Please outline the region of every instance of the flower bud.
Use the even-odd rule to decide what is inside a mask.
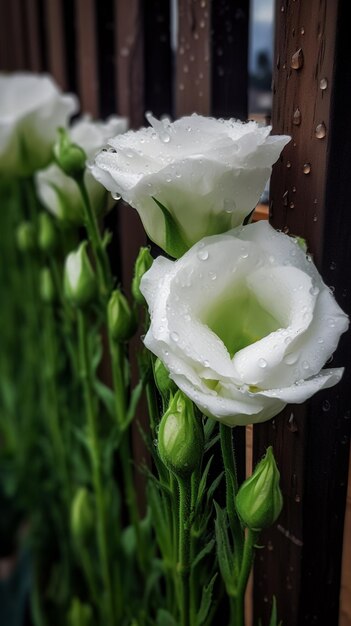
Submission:
[[[148,247],[141,247],[134,267],[134,276],[132,282],[132,293],[135,300],[139,305],[145,304],[145,300],[140,290],[140,283],[143,276],[152,266],[153,260]]]
[[[239,516],[245,527],[258,531],[267,528],[273,524],[279,516],[282,509],[283,503],[282,495],[279,486],[280,473],[275,462],[272,447],[269,447],[264,457],[257,465],[254,472],[241,486],[236,497],[236,506]]]
[[[93,615],[92,608],[86,603],[81,602],[77,597],[74,597],[71,603],[68,618],[69,626],[93,626]]]
[[[22,252],[26,253],[34,251],[36,246],[36,236],[35,229],[32,223],[28,221],[23,221],[25,222],[20,223],[16,231],[16,240],[18,249]]]
[[[108,325],[111,336],[117,342],[123,342],[128,340],[134,333],[136,329],[136,320],[127,300],[120,290],[116,289],[112,294],[109,301],[107,310],[108,318]]]
[[[55,144],[53,149],[55,161],[65,174],[73,178],[79,177],[84,173],[87,157],[85,151],[78,145],[72,142],[67,131],[63,128],[59,128],[58,131],[59,137]]]
[[[154,375],[156,384],[160,394],[164,397],[171,393],[175,393],[177,389],[176,385],[169,376],[169,372],[161,360],[158,357],[155,362],[154,369]]]
[[[79,307],[86,306],[93,298],[96,291],[96,282],[95,277],[87,252],[87,243],[85,240],[76,251],[70,253],[67,257],[65,262],[64,277],[64,292],[67,299],[73,304]]]
[[[53,281],[50,269],[46,267],[41,270],[40,277],[39,288],[40,292],[40,296],[43,302],[50,304],[54,302],[55,298],[55,290]]]
[[[201,420],[195,416],[193,403],[180,391],[177,392],[171,401],[168,409],[161,419],[158,436],[158,450],[161,459],[168,469],[174,473],[178,478],[185,478],[193,473],[193,471],[199,467],[202,458],[204,445],[204,434]]]
[[[38,244],[40,249],[44,252],[49,253],[55,248],[56,242],[56,234],[54,225],[50,217],[46,212],[42,212],[39,216],[39,223]]]
[[[78,544],[89,537],[94,528],[94,517],[93,504],[91,496],[86,487],[82,487],[77,490],[71,505],[71,532],[74,539]]]

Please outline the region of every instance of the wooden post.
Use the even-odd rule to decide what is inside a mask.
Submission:
[[[277,2],[276,17],[276,48],[273,87],[273,132],[290,134],[292,139],[274,170],[271,185],[271,220],[273,225],[287,233],[299,235],[305,238],[326,283],[331,286],[339,303],[346,312],[350,310],[350,291],[349,278],[351,233],[349,216],[350,188],[348,164],[342,153],[351,141],[351,128],[349,111],[350,75],[348,68],[346,2],[342,0],[331,2],[315,0],[296,2]],[[278,614],[285,626],[337,625],[341,558],[350,425],[350,373],[347,369],[341,383],[333,389],[320,393],[305,405],[289,407],[273,421],[254,427],[254,448],[257,461],[267,446],[272,443],[281,473],[281,482],[285,501],[283,512],[275,527],[262,537],[263,549],[258,551],[255,570],[255,616],[267,623],[273,595],[277,596]],[[344,336],[331,366],[347,365],[350,358],[350,334]]]

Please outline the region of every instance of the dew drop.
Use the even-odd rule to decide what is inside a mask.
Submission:
[[[321,79],[319,84],[320,88],[322,91],[326,90],[328,86],[328,81],[325,77]]]
[[[326,135],[326,127],[324,123],[324,121],[316,126],[315,132],[315,136],[319,139],[323,139]]]
[[[329,328],[334,328],[335,326],[335,320],[334,318],[330,318],[327,320],[327,324]]]
[[[289,206],[291,209],[295,208],[295,206],[294,202],[290,202]]]
[[[209,256],[209,254],[207,250],[205,249],[200,249],[197,254],[198,258],[203,261],[207,260]]]
[[[291,169],[291,161],[287,161],[286,167],[289,169],[290,167]]]
[[[315,296],[318,295],[320,290],[317,286],[313,286],[309,291],[311,295]]]
[[[301,501],[301,498],[299,494],[296,494],[295,497],[295,502],[298,503]]]
[[[296,125],[300,125],[301,123],[301,112],[299,108],[298,106],[294,112],[293,117],[293,124]]]
[[[209,271],[209,276],[213,281],[216,280],[217,277],[216,273],[211,271],[210,273]]]
[[[313,222],[317,222],[318,220],[318,216],[315,214],[313,214],[313,218],[312,216]]]
[[[302,363],[302,367],[305,371],[309,369],[310,367],[310,365],[308,361],[303,361]]]
[[[210,364],[208,360],[204,360],[203,363],[204,367],[207,368],[211,365]]]
[[[294,416],[294,413],[291,413],[289,418],[288,421],[288,429],[292,432],[296,432],[298,431],[298,427]]]
[[[330,264],[330,268],[331,270],[335,270],[337,266],[336,262],[334,261],[333,260]]]
[[[305,163],[303,166],[303,173],[306,175],[310,174],[311,170],[311,164],[309,163]]]
[[[305,33],[305,28],[303,27],[301,27],[300,31],[301,35],[304,35]]]
[[[171,339],[175,342],[178,342],[179,340],[179,335],[176,331],[172,331],[170,335]]]
[[[296,193],[297,190],[295,186],[292,187],[292,192],[295,193]]]
[[[325,412],[329,411],[331,407],[331,405],[329,401],[328,400],[324,400],[322,404],[322,410]]]
[[[324,343],[324,339],[321,337],[320,336],[317,340],[317,343],[321,345],[322,344]]]
[[[267,361],[265,359],[261,358],[258,361],[258,366],[261,368],[266,368],[267,366]]]
[[[117,201],[121,199],[121,196],[119,194],[112,192],[114,193],[111,193],[113,199]]]

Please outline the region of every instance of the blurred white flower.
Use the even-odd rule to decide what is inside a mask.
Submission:
[[[146,231],[150,238],[166,251],[170,252],[163,214],[153,197],[163,204],[170,214],[186,249],[206,235],[221,233],[239,225],[256,205],[270,175],[271,167],[290,138],[286,136],[269,136],[271,127],[261,127],[255,122],[244,123],[233,120],[220,120],[194,115],[182,118],[171,124],[168,120],[158,121],[150,114],[146,115],[152,126],[135,132],[131,131],[122,136],[109,140],[112,150],[99,153],[92,168],[93,175],[109,190],[120,195],[138,211]]]
[[[68,176],[55,164],[51,164],[48,168],[37,173],[36,178],[37,193],[43,205],[60,220],[76,223],[82,223],[84,213],[81,194],[74,180]],[[73,124],[70,133],[71,140],[85,150],[88,159],[93,159],[98,151],[104,146],[110,137],[127,130],[127,119],[118,117],[110,117],[106,122],[92,121],[87,115]],[[84,179],[92,206],[97,214],[105,210],[113,204],[105,189],[92,175],[86,168]]]
[[[344,369],[321,369],[336,349],[341,334],[348,329],[348,320],[314,266],[296,240],[274,230],[268,223],[261,221],[200,241],[175,263],[160,256],[141,280],[141,290],[149,304],[151,324],[144,341],[146,346],[164,362],[176,384],[204,413],[232,426],[265,421],[279,413],[287,403],[301,403],[320,389],[332,386],[340,380]]]
[[[44,167],[52,160],[52,147],[56,138],[56,129],[60,126],[66,126],[70,117],[78,110],[78,101],[76,97],[70,94],[62,94],[58,87],[50,76],[21,72],[10,74],[0,74],[0,172],[3,176],[14,177],[31,176],[35,171]]]

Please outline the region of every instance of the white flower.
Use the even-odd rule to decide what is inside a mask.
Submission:
[[[44,170],[37,173],[36,178],[36,184],[38,196],[45,207],[58,218],[65,221],[81,223],[84,212],[80,192],[74,180],[65,174],[55,163]],[[88,159],[94,158],[96,154],[106,143],[110,136],[127,131],[127,119],[118,117],[111,117],[105,122],[93,122],[86,116],[74,123],[70,131],[71,140],[85,150]],[[91,203],[97,214],[105,209],[108,202],[106,191],[104,187],[99,184],[87,168],[84,177]]]
[[[109,143],[113,150],[98,154],[92,169],[94,176],[109,190],[120,195],[138,211],[146,231],[151,239],[168,252],[163,213],[154,201],[153,196],[168,209],[176,223],[182,238],[188,247],[205,236],[224,232],[240,224],[257,203],[271,172],[271,167],[290,138],[286,136],[269,136],[271,127],[261,127],[255,122],[242,123],[234,120],[218,120],[195,115],[181,118],[173,123],[165,120],[159,121],[147,114],[152,127],[142,129],[137,132],[130,131],[123,136],[111,139]]]
[[[141,289],[149,305],[151,324],[144,341],[146,346],[164,362],[176,384],[204,413],[232,426],[265,421],[279,413],[287,403],[302,403],[320,389],[332,386],[340,380],[344,369],[321,369],[336,349],[341,334],[347,330],[348,320],[323,282],[315,266],[308,258],[296,240],[276,231],[267,223],[262,221],[202,240],[177,261],[173,262],[162,257],[157,258],[142,280]]]
[[[57,127],[66,126],[70,116],[78,110],[78,102],[75,96],[68,94],[62,94],[50,76],[20,72],[12,74],[0,74],[0,173],[5,176],[30,176],[37,170],[46,166],[52,160],[52,147],[55,140]]]

